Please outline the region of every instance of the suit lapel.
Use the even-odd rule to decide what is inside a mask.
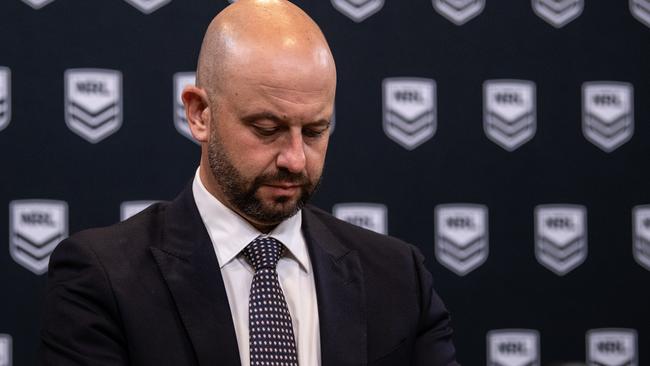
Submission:
[[[194,201],[190,184],[167,208],[165,214],[164,231],[160,245],[149,247],[168,286],[177,307],[180,317],[193,346],[199,366],[228,365],[240,365],[239,352],[231,314],[224,285],[212,244]]]
[[[194,349],[199,365],[204,366],[224,365],[240,366],[240,357],[231,314],[224,285],[212,244],[195,204],[190,185],[167,207],[162,239],[159,245],[153,245],[150,249],[176,304],[180,317]],[[318,304],[321,347],[321,366],[366,365],[367,361],[365,295],[361,265],[357,252],[344,246],[307,206],[303,211],[303,232],[307,242],[314,272]]]
[[[307,243],[314,272],[318,303],[322,366],[366,365],[367,361],[365,298],[363,275],[358,253],[343,245],[312,211],[308,206],[303,211],[303,230]]]

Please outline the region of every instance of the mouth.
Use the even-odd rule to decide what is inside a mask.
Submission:
[[[276,183],[274,184],[267,184],[267,186],[268,186],[276,188],[282,188],[286,189],[295,188],[301,187],[302,185],[294,183]]]
[[[263,185],[270,189],[273,194],[278,195],[293,195],[302,188],[302,185],[291,183],[275,183],[271,184],[267,184]]]

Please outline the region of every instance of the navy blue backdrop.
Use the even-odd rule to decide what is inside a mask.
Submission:
[[[616,1],[535,0],[531,1],[390,0],[295,1],[320,24],[331,45],[338,67],[335,129],[331,138],[323,183],[313,202],[330,212],[336,204],[369,203],[374,205],[341,205],[340,216],[416,244],[426,256],[437,289],[452,312],[459,361],[466,365],[486,364],[486,356],[503,365],[517,366],[541,356],[541,364],[590,358],[605,365],[636,357],[640,366],[650,361],[650,243],[650,170],[650,3],[646,0]],[[51,2],[8,0],[0,2],[0,182],[0,237],[7,239],[0,255],[0,365],[35,365],[48,250],[69,232],[119,222],[122,202],[172,199],[190,180],[198,164],[199,147],[179,132],[173,75],[193,71],[205,26],[227,1],[174,0],[150,9],[155,0],[55,0]],[[105,80],[95,75],[77,76],[104,94],[96,99],[67,95],[69,87],[84,89],[63,75],[76,69],[115,70]],[[605,328],[618,329],[597,339],[591,357],[587,331]],[[503,333],[489,331],[518,328],[535,332]]]

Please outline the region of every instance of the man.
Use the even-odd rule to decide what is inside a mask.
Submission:
[[[192,134],[201,144],[201,163],[192,184],[172,202],[154,205],[137,216],[112,227],[83,231],[61,243],[51,258],[42,341],[42,357],[44,365],[303,365],[423,365],[456,365],[448,314],[435,292],[421,255],[413,246],[342,222],[322,211],[304,204],[318,184],[325,159],[336,84],[335,64],[326,41],[316,24],[294,4],[280,0],[239,0],[219,14],[208,27],[199,58],[196,87],[186,87],[182,96]]]

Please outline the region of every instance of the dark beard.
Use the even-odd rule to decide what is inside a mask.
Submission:
[[[265,174],[258,176],[251,182],[247,182],[245,178],[240,174],[222,148],[217,136],[213,135],[208,146],[208,159],[211,171],[217,183],[222,190],[229,203],[241,213],[259,223],[267,225],[277,224],[294,215],[305,205],[318,186],[320,181],[312,182],[303,173],[292,173],[285,169],[281,169],[273,174]],[[300,195],[295,203],[290,202],[290,197],[280,197],[276,198],[272,207],[265,205],[256,195],[259,188],[265,184],[271,184],[279,182],[300,185]]]

